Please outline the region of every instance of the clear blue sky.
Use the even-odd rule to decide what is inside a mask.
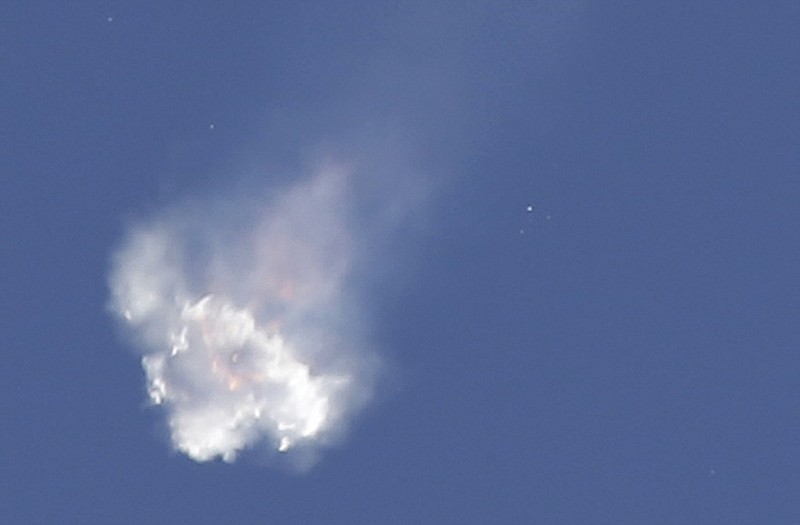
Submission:
[[[0,520],[4,523],[249,523],[792,524],[800,517],[800,9],[796,2],[286,2],[34,2],[7,0],[0,7],[0,230],[2,237],[0,451]],[[395,247],[398,283],[371,298],[374,337],[398,369],[396,383],[357,419],[347,440],[304,476],[248,462],[197,464],[171,451],[158,414],[147,407],[139,360],[106,311],[108,262],[128,220],[243,174],[298,164],[319,145],[356,152],[384,135],[404,145],[395,160],[437,180],[415,232],[401,232]]]

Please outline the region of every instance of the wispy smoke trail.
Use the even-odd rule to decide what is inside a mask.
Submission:
[[[198,462],[220,458],[231,463],[240,451],[263,442],[282,452],[321,446],[342,431],[350,415],[362,406],[369,394],[374,358],[365,348],[358,327],[360,317],[346,286],[360,247],[348,224],[348,187],[345,173],[329,170],[264,202],[253,199],[195,201],[133,228],[114,257],[110,280],[112,310],[132,328],[140,351],[151,402],[164,408],[174,447]]]

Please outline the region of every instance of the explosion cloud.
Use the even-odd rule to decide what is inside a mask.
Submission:
[[[327,443],[343,431],[348,420],[368,399],[376,359],[365,347],[359,329],[360,314],[347,285],[360,248],[348,222],[348,175],[336,170],[323,170],[319,175],[268,199],[240,198],[195,200],[133,227],[114,256],[110,278],[112,311],[132,329],[146,377],[149,400],[164,409],[173,446],[199,463],[217,458],[231,463],[242,450],[264,442],[277,451],[312,450]]]

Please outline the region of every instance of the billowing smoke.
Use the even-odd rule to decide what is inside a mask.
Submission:
[[[114,257],[110,279],[112,309],[131,329],[141,356],[150,402],[163,408],[174,447],[198,462],[219,458],[232,463],[241,451],[262,444],[284,453],[313,450],[342,434],[353,414],[368,401],[377,361],[362,335],[360,311],[349,286],[362,249],[350,223],[348,175],[340,170],[330,169],[268,198],[249,196],[196,199],[132,227]]]

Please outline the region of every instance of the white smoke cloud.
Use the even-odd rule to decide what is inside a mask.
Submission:
[[[360,312],[347,284],[363,249],[349,222],[349,177],[343,170],[323,169],[314,177],[267,199],[234,197],[195,200],[133,227],[114,256],[110,278],[111,308],[132,329],[146,377],[149,400],[164,409],[173,446],[197,462],[219,459],[232,463],[241,451],[263,443],[280,452],[307,451],[326,445],[344,431],[350,418],[368,400],[378,361],[362,336]]]

